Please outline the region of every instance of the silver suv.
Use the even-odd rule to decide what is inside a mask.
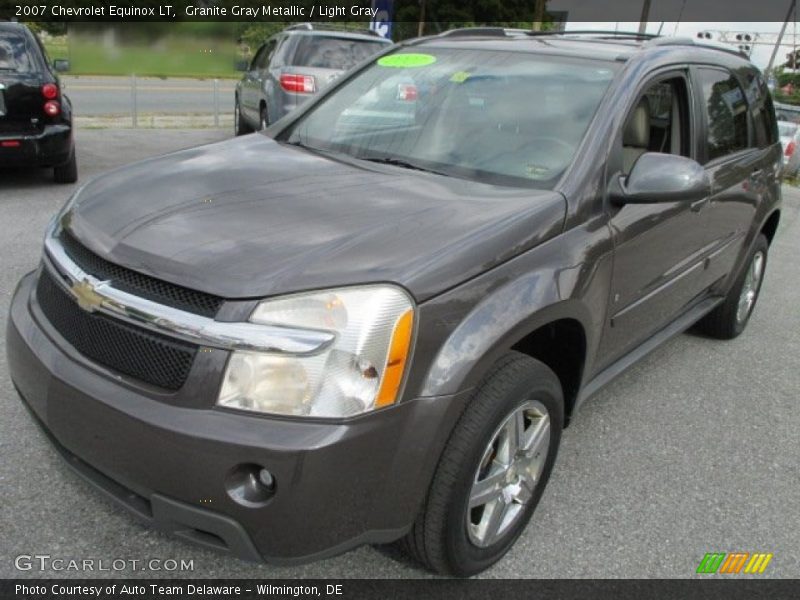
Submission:
[[[235,95],[235,132],[240,135],[264,128],[300,105],[344,72],[364,60],[391,45],[391,41],[372,31],[355,32],[316,29],[309,23],[302,23],[288,28],[270,38],[258,49],[237,85]]]

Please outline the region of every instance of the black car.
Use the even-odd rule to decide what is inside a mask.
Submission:
[[[309,22],[292,26],[273,36],[258,48],[253,58],[245,68],[245,74],[236,87],[235,98],[235,132],[239,135],[262,129],[295,109],[341,75],[345,71],[391,45],[391,41],[369,30],[358,32],[315,28]]]
[[[24,25],[13,22],[0,22],[0,168],[37,167],[53,167],[55,181],[61,183],[74,183],[78,176],[73,131],[71,102],[65,95],[56,71],[68,69],[67,61],[58,60],[51,64],[39,39]]]
[[[486,29],[451,33],[404,43],[350,73],[268,131],[159,157],[103,175],[80,190],[53,220],[45,239],[42,263],[21,281],[12,300],[7,339],[11,377],[25,402],[72,467],[144,520],[196,542],[254,560],[288,563],[324,558],[362,544],[403,540],[406,550],[437,572],[468,576],[486,568],[506,554],[530,519],[553,469],[563,428],[587,398],[661,343],[695,324],[713,338],[731,339],[742,333],[754,309],[780,217],[781,150],[771,98],[761,74],[745,57],[685,40],[619,34],[528,33]]]

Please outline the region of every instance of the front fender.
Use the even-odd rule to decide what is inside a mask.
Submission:
[[[499,357],[528,334],[542,326],[560,319],[572,319],[580,322],[588,338],[592,329],[590,312],[582,302],[576,299],[562,299],[559,290],[565,276],[565,270],[547,269],[525,274],[499,288],[475,306],[452,333],[433,360],[422,389],[422,396],[433,396],[445,393],[452,393],[474,387]]]

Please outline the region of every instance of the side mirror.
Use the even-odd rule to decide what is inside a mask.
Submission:
[[[627,178],[621,177],[613,183],[610,191],[612,200],[618,204],[639,204],[699,200],[711,195],[711,182],[703,167],[694,160],[681,156],[659,153],[645,153],[637,159]]]
[[[248,69],[248,61],[242,59],[235,61],[235,70],[241,72],[246,72]]]
[[[58,72],[68,72],[70,68],[70,64],[68,60],[64,59],[55,59],[53,63],[54,69]]]

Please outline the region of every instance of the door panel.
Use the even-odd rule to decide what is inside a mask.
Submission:
[[[677,317],[704,291],[703,273],[707,242],[705,232],[708,210],[708,198],[698,201],[682,200],[673,202],[646,204],[629,204],[622,207],[610,207],[610,224],[615,240],[614,263],[607,317],[599,354],[598,368],[605,367],[633,349]],[[698,156],[695,141],[698,126],[688,72],[685,68],[669,71],[655,77],[641,88],[639,98],[629,112],[626,128],[645,117],[635,118],[645,96],[649,118],[649,133],[636,126],[634,131],[625,129],[617,135],[618,151],[622,153],[621,168],[626,169],[631,156],[643,151],[676,154],[692,158]]]
[[[748,232],[760,204],[774,193],[772,184],[776,179],[776,157],[772,147],[776,141],[769,93],[763,80],[755,70],[744,73],[744,82],[728,71],[710,68],[698,68],[696,74],[699,105],[704,108],[707,134],[705,153],[710,162],[706,167],[714,185],[714,194],[709,205],[707,234],[710,251],[705,278],[706,285],[726,281],[726,277],[736,270]],[[728,153],[718,151],[721,145]]]
[[[759,152],[749,152],[744,155],[707,170],[714,184],[714,194],[710,201],[708,211],[707,237],[708,255],[707,267],[704,274],[704,285],[709,286],[720,281],[734,269],[749,227],[754,217],[760,191],[763,185],[763,167]]]
[[[612,218],[610,223],[615,234],[616,244],[608,324],[602,343],[602,366],[606,366],[633,348],[677,316],[702,290],[702,283],[705,210],[695,211],[688,202],[644,205],[626,205]]]

